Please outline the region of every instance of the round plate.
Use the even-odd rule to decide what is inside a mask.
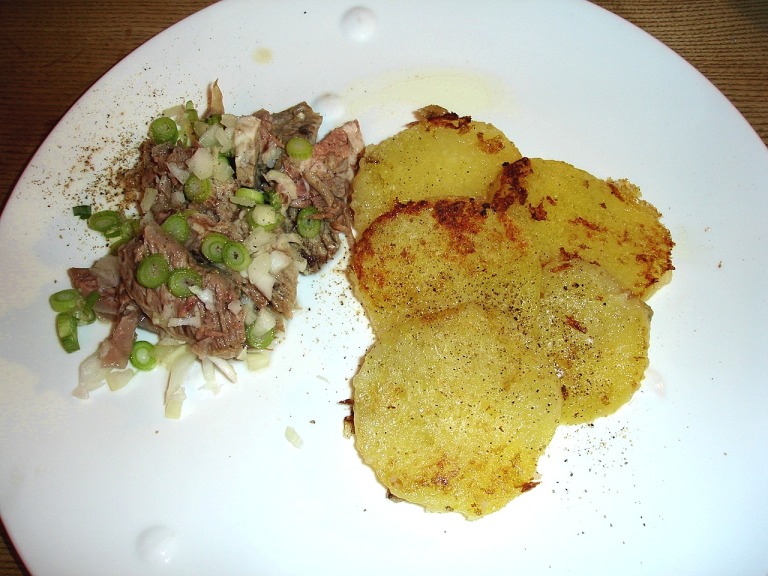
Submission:
[[[433,573],[660,574],[744,574],[768,567],[768,425],[765,377],[768,321],[765,215],[768,211],[768,151],[745,121],[709,82],[662,44],[615,16],[582,1],[417,2],[372,0],[363,5],[337,0],[324,2],[225,1],[168,29],[121,62],[80,99],[47,139],[18,183],[0,221],[0,513],[19,552],[34,575],[328,574],[348,571],[374,575]],[[128,164],[151,116],[188,98],[203,106],[208,85],[216,78],[222,87],[228,112],[278,110],[305,99],[326,115],[326,128],[357,117],[368,142],[378,141],[412,120],[412,110],[433,103],[499,126],[526,155],[565,160],[600,177],[629,178],[660,211],[675,240],[673,282],[654,296],[650,368],[640,392],[616,414],[587,426],[562,428],[540,463],[541,484],[497,513],[471,523],[454,514],[428,514],[412,504],[391,502],[342,432],[353,373],[372,339],[360,307],[351,295],[344,274],[344,255],[318,276],[300,281],[300,309],[264,372],[241,371],[237,384],[223,383],[219,394],[203,389],[199,371],[190,375],[182,419],[163,419],[163,373],[142,374],[117,393],[101,388],[84,401],[72,397],[79,363],[108,331],[106,325],[84,330],[82,351],[67,356],[56,342],[47,296],[67,284],[66,268],[88,265],[105,251],[101,241],[70,213],[75,203],[114,204],[113,174]],[[304,440],[300,449],[285,438],[289,426]]]

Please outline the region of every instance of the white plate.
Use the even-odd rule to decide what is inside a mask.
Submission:
[[[766,380],[768,159],[766,147],[724,97],[688,64],[646,34],[601,9],[580,1],[427,2],[370,0],[362,10],[355,2],[224,2],[171,27],[121,62],[74,106],[36,154],[7,205],[0,226],[0,370],[0,512],[13,541],[34,575],[167,575],[452,574],[504,572],[543,574],[765,574],[768,567],[768,388]],[[371,337],[339,265],[302,285],[298,312],[266,373],[244,374],[215,397],[190,381],[182,420],[163,419],[163,381],[157,374],[139,378],[117,394],[98,389],[86,402],[71,397],[78,364],[107,329],[88,330],[81,353],[64,355],[55,339],[47,296],[66,284],[66,267],[87,265],[102,252],[99,241],[71,216],[70,206],[84,201],[110,202],[107,170],[142,133],[150,116],[189,97],[201,104],[207,83],[217,77],[230,112],[283,108],[303,99],[319,104],[330,125],[352,116],[360,118],[367,141],[378,141],[411,119],[409,111],[432,102],[499,125],[527,155],[563,159],[602,177],[629,177],[662,212],[676,242],[674,282],[654,297],[650,371],[640,392],[619,413],[587,427],[562,429],[541,462],[542,484],[484,520],[469,523],[457,515],[426,514],[414,505],[392,503],[341,431],[350,380]],[[298,450],[283,435],[291,425],[305,442]]]

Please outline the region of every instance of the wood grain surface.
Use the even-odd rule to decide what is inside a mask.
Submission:
[[[0,44],[0,64],[3,73],[0,105],[0,207],[4,204],[27,163],[60,118],[89,87],[121,59],[150,38],[176,22],[212,3],[206,0],[177,0],[168,3],[151,0],[80,0],[73,2],[54,0],[0,1],[0,22],[3,28],[3,40]],[[597,4],[628,20],[663,42],[691,63],[725,94],[753,127],[764,143],[768,143],[768,2],[764,0],[598,0]],[[0,542],[0,576],[16,576],[28,574],[3,527]]]

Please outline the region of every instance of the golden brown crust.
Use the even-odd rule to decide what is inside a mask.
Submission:
[[[661,222],[661,215],[655,207],[640,198],[639,189],[625,180],[601,180],[564,162],[526,158],[504,165],[489,191],[490,201],[494,209],[515,215],[532,238],[543,264],[562,259],[578,258],[601,265],[614,274],[625,288],[645,300],[655,291],[657,284],[666,280],[673,269],[672,258],[673,242],[669,231]]]

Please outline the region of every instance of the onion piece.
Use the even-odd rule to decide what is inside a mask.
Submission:
[[[248,279],[268,300],[271,300],[275,278],[269,272],[271,265],[271,255],[268,253],[256,255],[247,269]]]
[[[210,179],[213,175],[215,162],[214,161],[214,156],[209,148],[200,147],[187,161],[187,166],[191,172],[201,180]]]
[[[106,382],[111,391],[116,391],[124,387],[135,375],[136,371],[130,368],[127,368],[123,370],[115,370],[109,373],[106,377]]]
[[[231,166],[225,157],[217,155],[212,176],[214,180],[221,182],[226,182],[232,178],[234,174],[234,172]]]
[[[270,255],[271,259],[270,274],[274,275],[278,274],[290,266],[294,261],[289,255],[282,251],[278,250],[273,250]]]
[[[298,192],[296,184],[286,173],[272,169],[263,176],[268,180],[275,183],[278,191],[286,195],[289,199],[293,200],[298,197]]]
[[[173,162],[169,162],[167,165],[168,171],[182,184],[186,182],[189,177],[189,171],[183,168],[177,164]]]
[[[258,311],[256,319],[254,330],[256,334],[263,334],[276,327],[277,323],[277,318],[268,308],[263,308]]]
[[[211,356],[209,358],[212,364],[228,378],[231,382],[236,383],[237,381],[237,374],[234,368],[231,363],[227,360],[219,357]]]
[[[142,213],[146,213],[150,211],[157,197],[158,190],[154,188],[149,187],[145,189],[144,194],[140,203],[140,208]]]
[[[187,348],[178,356],[171,366],[168,383],[165,395],[165,417],[172,419],[179,419],[181,415],[181,411],[182,405],[186,397],[185,391],[182,385],[191,367],[196,360],[196,356]]]
[[[198,287],[190,284],[189,289],[205,306],[209,310],[215,308],[215,298],[214,294],[210,289],[206,289]]]
[[[257,350],[252,351],[248,351],[245,359],[247,368],[252,371],[260,370],[267,367],[270,362],[270,356],[267,351]]]
[[[300,449],[303,445],[303,439],[299,435],[297,431],[293,427],[287,426],[285,432],[285,438],[295,447]]]
[[[107,375],[114,369],[107,367],[103,367],[98,348],[95,352],[83,360],[79,368],[79,380],[78,384],[72,393],[76,398],[85,399],[89,398],[89,393],[101,387],[105,382]]]

